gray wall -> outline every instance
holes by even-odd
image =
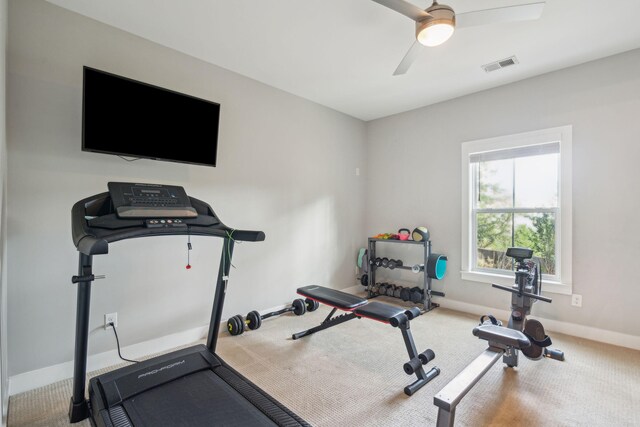
[[[6,125],[6,63],[8,23],[7,18],[8,7],[7,0],[0,0],[0,400],[2,407],[2,417],[1,426],[5,425],[8,402],[7,341],[7,279],[6,222],[6,210],[7,160]]]
[[[10,1],[8,89],[9,110],[8,147],[10,160],[8,197],[9,245],[9,368],[12,375],[72,360],[74,340],[75,288],[69,281],[77,268],[77,254],[70,238],[70,208],[80,198],[105,191],[107,181],[161,182],[182,185],[193,196],[209,202],[224,222],[233,227],[265,230],[266,242],[237,245],[224,316],[285,304],[294,298],[296,287],[312,282],[340,288],[354,284],[353,260],[364,233],[364,178],[355,176],[355,167],[364,168],[366,123],[41,1]],[[107,274],[107,279],[94,284],[91,323],[90,354],[114,349],[113,333],[102,330],[103,314],[118,311],[121,341],[124,346],[207,324],[212,302],[212,287],[217,269],[221,242],[193,237],[192,270],[186,271],[186,237],[166,237],[134,240],[112,245],[110,256],[95,257],[94,272]],[[218,168],[145,160],[128,163],[114,156],[81,152],[82,65],[91,66],[218,102],[222,105]]]
[[[573,124],[573,292],[583,295],[583,308],[571,307],[569,296],[553,295],[553,304],[536,304],[535,313],[543,317],[640,336],[640,323],[633,318],[640,295],[640,287],[636,281],[640,246],[636,224],[640,209],[638,160],[640,156],[640,50],[630,52],[371,122],[368,126],[368,152],[367,211],[374,213],[367,216],[366,228],[369,234],[405,226],[426,225],[430,228],[435,250],[449,255],[448,277],[435,287],[446,290],[449,299],[507,310],[509,298],[487,285],[460,279],[461,235],[461,142]]]
[[[460,142],[569,124],[573,125],[574,292],[583,295],[583,308],[571,308],[568,296],[554,295],[553,305],[536,305],[536,313],[546,317],[640,336],[640,323],[626,320],[622,313],[632,313],[640,292],[633,279],[634,262],[640,255],[640,248],[632,222],[640,208],[637,194],[640,122],[640,51],[635,51],[365,124],[347,116],[59,8],[40,0],[14,0],[9,3],[8,125],[9,184],[8,193],[8,283],[9,371],[12,375],[72,360],[76,288],[68,280],[75,273],[77,254],[70,241],[70,206],[84,196],[104,191],[108,180],[163,182],[185,186],[191,195],[210,202],[224,221],[234,227],[263,229],[268,235],[264,243],[238,245],[230,285],[225,316],[288,303],[299,284],[316,283],[342,288],[353,284],[353,258],[367,235],[425,223],[432,231],[435,250],[449,255],[449,275],[435,287],[447,291],[447,299],[506,309],[509,300],[486,285],[460,280]],[[128,163],[112,156],[80,152],[82,64],[92,66],[222,103],[219,168],[210,168],[144,160]],[[113,336],[101,329],[103,313],[118,311],[121,337],[124,346],[207,324],[220,245],[204,239],[193,238],[192,270],[186,272],[186,239],[158,238],[115,244],[108,257],[96,257],[95,272],[107,274],[107,279],[94,284],[90,350],[91,354],[113,349]],[[360,178],[353,173],[360,166]]]

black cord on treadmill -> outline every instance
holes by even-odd
[[[139,363],[139,361],[129,359],[125,358],[121,355],[120,345],[119,340],[115,326],[113,322],[108,323],[112,327],[116,339],[117,347],[118,354],[121,359],[128,362],[135,363]]]

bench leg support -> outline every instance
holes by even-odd
[[[340,324],[358,317],[353,313],[348,313],[333,317],[337,309],[333,307],[333,309],[321,324],[317,326],[304,331],[299,332],[292,335],[292,339],[295,340],[310,335],[314,333]]]
[[[432,367],[427,373],[421,365],[415,373],[417,380],[411,384],[405,387],[404,391],[406,395],[411,396],[434,378],[439,375],[440,369],[436,367]],[[410,329],[410,322],[408,321],[405,323],[400,325],[400,327],[405,344],[410,360],[419,356]]]
[[[404,393],[409,396],[411,396],[417,391],[441,373],[439,367],[432,367],[429,371],[425,373],[423,368],[420,368],[422,375],[416,372],[418,379],[409,385],[404,388]]]

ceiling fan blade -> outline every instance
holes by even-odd
[[[416,40],[405,55],[396,69],[393,74],[394,76],[398,75],[402,75],[406,73],[410,67],[420,54],[422,50],[422,45]]]
[[[539,19],[545,6],[545,2],[534,3],[496,8],[456,14],[456,28],[461,28],[491,24],[508,22],[532,20]]]
[[[426,18],[426,17],[430,16],[427,12],[414,5],[403,0],[372,0],[375,2],[382,5],[387,7],[408,17],[415,21],[419,21]]]

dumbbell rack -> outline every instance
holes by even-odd
[[[376,255],[376,243],[382,243],[401,244],[418,245],[424,247],[424,268],[421,273],[423,276],[423,299],[422,303],[425,313],[439,306],[440,305],[432,301],[432,296],[445,296],[444,292],[432,291],[431,286],[431,280],[426,271],[429,256],[431,253],[431,240],[423,241],[384,239],[368,238],[368,256],[370,266],[368,276],[368,283],[367,288],[368,298],[372,298],[378,295],[373,293],[372,289],[376,282],[376,273],[377,267],[374,262]],[[412,270],[412,266],[396,266],[395,269],[402,270]]]

